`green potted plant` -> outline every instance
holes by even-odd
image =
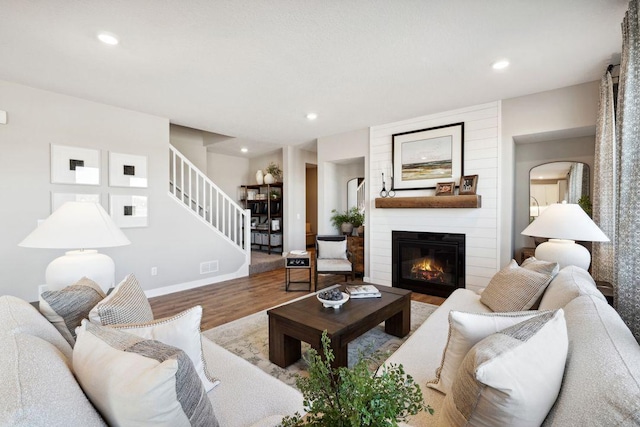
[[[349,221],[353,226],[356,230],[356,235],[362,235],[364,232],[364,222],[365,220],[364,211],[360,211],[357,207],[353,206],[348,212],[349,216]]]
[[[322,337],[322,350],[324,357],[311,348],[305,358],[309,366],[309,377],[298,377],[296,383],[303,395],[306,414],[303,418],[298,414],[283,419],[282,427],[304,426],[359,427],[369,427],[397,426],[398,422],[407,420],[407,416],[414,415],[423,410],[433,414],[433,408],[424,404],[421,389],[411,376],[405,373],[402,365],[391,364],[384,366],[376,373],[369,371],[367,358],[361,357],[353,368],[342,367],[334,369],[331,365],[335,357],[330,347],[330,341],[325,330]]]
[[[353,224],[349,221],[351,221],[351,216],[349,212],[350,211],[340,212],[335,209],[332,210],[332,216],[329,218],[335,228],[339,230],[343,234],[351,234],[353,228]]]
[[[273,162],[270,162],[270,163],[265,170],[264,182],[268,184],[271,184],[281,179],[282,171],[279,166]],[[271,177],[267,178],[268,175],[271,175]]]

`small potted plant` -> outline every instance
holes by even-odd
[[[332,213],[330,220],[335,228],[339,230],[343,234],[351,234],[353,228],[353,224],[349,221],[351,221],[351,216],[349,211],[344,212],[340,212],[333,208]]]
[[[271,184],[278,181],[280,178],[281,180],[282,171],[279,166],[273,162],[270,162],[270,163],[265,170],[266,173],[264,177],[264,182],[268,184]]]
[[[398,422],[407,421],[408,416],[414,415],[423,410],[427,410],[432,415],[434,411],[431,407],[424,404],[421,389],[411,376],[405,373],[402,365],[391,364],[383,366],[377,373],[369,371],[368,359],[361,357],[353,368],[342,367],[334,369],[331,365],[335,357],[330,347],[330,341],[325,330],[322,336],[322,356],[312,348],[304,358],[309,366],[309,377],[298,377],[296,384],[302,393],[307,414],[303,418],[297,413],[293,416],[285,417],[282,422],[282,427],[313,426],[352,427],[397,426]]]
[[[353,206],[348,212],[349,216],[349,221],[353,226],[356,231],[355,232],[356,235],[360,235],[364,234],[364,222],[365,220],[364,211],[360,211],[357,207]]]

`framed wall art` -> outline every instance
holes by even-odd
[[[454,195],[455,185],[455,181],[450,181],[452,182],[448,182],[438,183],[436,184],[436,188],[435,195],[438,196],[450,196]]]
[[[51,183],[58,184],[93,185],[100,185],[100,151],[95,149],[91,149],[51,144]]]
[[[143,156],[109,152],[109,186],[116,187],[126,187],[147,188],[147,156]]]
[[[65,203],[70,201],[79,202],[93,202],[100,203],[101,199],[100,194],[91,194],[69,193],[58,193],[52,192],[51,201],[51,211],[52,213]]]
[[[148,200],[147,196],[131,195],[110,195],[110,214],[115,223],[121,228],[125,228],[144,227],[148,226]]]
[[[435,188],[438,183],[448,179],[456,181],[463,175],[464,122],[396,134],[392,138],[393,190],[407,190]]]
[[[469,175],[460,177],[459,195],[475,195],[477,186],[478,179],[478,175]]]

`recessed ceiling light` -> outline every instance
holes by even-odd
[[[116,36],[113,35],[108,33],[99,33],[97,37],[102,42],[106,44],[116,46],[119,42],[119,41]]]
[[[505,59],[504,59],[496,61],[492,64],[492,68],[495,70],[502,70],[506,68],[510,65],[509,61]]]
[[[239,150],[243,153],[247,153],[248,151],[249,150],[245,147],[244,147]]]
[[[309,120],[313,120],[317,119],[318,115],[315,113],[308,113],[306,116],[307,119]]]

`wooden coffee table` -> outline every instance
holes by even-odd
[[[340,309],[326,308],[317,300],[315,294],[300,300],[268,310],[269,322],[269,357],[270,361],[283,368],[299,360],[301,356],[301,341],[308,343],[317,351],[321,352],[321,335],[326,329],[331,342],[331,347],[335,356],[334,367],[347,366],[348,350],[348,343],[385,321],[385,332],[400,337],[406,336],[410,332],[411,306],[411,291],[384,286],[376,286],[382,294],[382,298],[358,299],[349,299]],[[345,286],[341,285],[343,292]]]

